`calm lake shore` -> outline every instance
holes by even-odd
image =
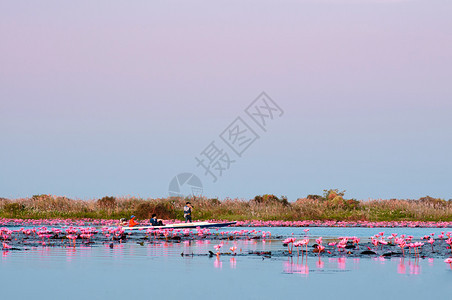
[[[36,220],[0,219],[0,237],[3,251],[25,251],[38,247],[65,247],[69,248],[90,247],[108,247],[113,248],[130,243],[137,244],[143,246],[147,244],[160,245],[168,245],[182,243],[189,245],[193,243],[205,242],[213,247],[204,252],[196,254],[201,256],[230,255],[274,257],[306,255],[311,256],[340,257],[370,257],[375,256],[392,257],[445,258],[451,256],[452,231],[450,223],[437,223],[435,228],[433,223],[409,223],[402,227],[397,227],[390,223],[365,223],[369,227],[363,228],[363,224],[355,223],[346,224],[342,223],[322,223],[315,221],[308,223],[303,223],[304,227],[233,227],[218,229],[155,229],[128,231],[114,225],[116,221],[108,220]],[[271,251],[257,251],[244,253],[230,249],[222,250],[223,243],[232,241],[241,241],[265,244],[273,246]],[[347,230],[355,228],[367,230],[367,236],[347,236]],[[308,232],[317,229],[325,229],[322,236]],[[248,221],[238,225],[261,225],[264,223]],[[409,229],[411,234],[394,233],[397,228],[399,233]],[[188,252],[180,255],[195,255]],[[334,233],[327,228],[337,229]]]
[[[257,196],[251,200],[239,199],[221,199],[203,197],[146,199],[133,197],[104,197],[100,199],[81,200],[68,198],[63,196],[43,195],[35,195],[30,198],[10,199],[0,198],[0,218],[41,219],[81,219],[85,218],[98,219],[113,219],[128,218],[133,214],[139,219],[149,219],[154,212],[159,218],[168,219],[184,220],[183,209],[186,201],[190,201],[194,207],[193,212],[193,219],[208,220],[212,219],[245,221],[252,220],[273,221],[278,220],[291,221],[314,220],[327,221],[331,220],[340,221],[372,222],[395,221],[452,222],[452,201],[427,196],[416,200],[404,199],[396,199],[358,200],[345,198],[344,193],[337,190],[327,190],[323,196],[317,195],[309,195],[305,198],[300,198],[293,202],[289,202],[287,198],[270,195]]]

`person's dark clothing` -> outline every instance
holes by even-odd
[[[192,223],[190,222],[192,222],[191,214],[192,208],[187,205],[185,206],[184,207],[184,215],[186,224],[188,222]]]
[[[151,218],[150,220],[150,224],[153,226],[164,226],[161,220],[160,221],[156,219],[158,218]]]

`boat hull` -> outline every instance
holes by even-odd
[[[180,223],[170,224],[162,226],[141,226],[127,227],[123,227],[124,230],[146,230],[150,229],[152,230],[171,229],[186,229],[207,228],[216,228],[225,227],[236,224],[237,222],[214,223],[205,222],[196,222],[192,223]]]

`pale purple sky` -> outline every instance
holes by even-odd
[[[331,0],[317,1],[242,1],[44,1],[0,1],[0,131],[2,143],[0,150],[0,197],[23,197],[42,193],[64,195],[85,199],[108,195],[167,196],[169,181],[180,172],[193,172],[201,178],[206,196],[250,198],[258,194],[270,193],[287,196],[292,200],[330,188],[346,189],[348,196],[360,199],[377,198],[416,198],[426,195],[452,199],[452,118],[452,1]],[[263,90],[283,108],[285,114],[270,125],[267,133],[259,132],[261,138],[214,183],[196,165],[195,157],[212,141],[220,141],[218,136]]]

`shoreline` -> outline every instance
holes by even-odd
[[[369,221],[340,221],[332,220],[328,221],[314,220],[292,221],[285,221],[281,220],[273,221],[248,220],[244,221],[237,221],[237,223],[229,228],[238,227],[291,227],[295,228],[314,227],[359,228],[452,228],[452,221],[441,221],[437,222],[431,221],[377,221],[373,222]],[[74,219],[63,219],[59,218],[49,219],[31,219],[9,218],[0,218],[0,227],[11,226],[62,226],[100,226],[119,227],[119,220],[111,219],[94,219],[90,218]],[[211,219],[209,220],[195,220],[192,222],[198,222],[205,221],[213,223],[230,222],[235,220],[221,220]],[[182,220],[163,220],[164,224],[184,223]],[[141,220],[138,226],[149,226],[149,220]]]
[[[260,256],[264,258],[281,257],[298,257],[302,249],[308,251],[299,256],[318,257],[384,257],[447,258],[452,256],[452,230],[442,232],[437,236],[433,233],[420,237],[416,237],[393,233],[385,236],[381,231],[373,236],[360,238],[354,237],[323,237],[308,235],[309,229],[305,229],[305,236],[293,236],[287,239],[287,235],[275,235],[268,231],[254,229],[250,230],[241,229],[236,227],[222,228],[223,232],[209,229],[151,229],[128,232],[120,227],[96,227],[92,222],[90,227],[85,223],[72,224],[68,220],[64,223],[51,228],[45,226],[35,227],[19,226],[24,224],[21,220],[9,221],[9,227],[0,226],[0,238],[3,252],[16,251],[27,251],[38,248],[47,247],[71,248],[75,249],[83,247],[108,247],[113,249],[125,244],[151,245],[188,243],[187,244],[203,242],[221,247],[224,243],[235,242],[253,242],[271,246],[271,251],[259,250],[236,254],[224,252],[218,255],[235,256]],[[197,256],[214,256],[213,249]],[[189,256],[194,254],[187,253],[180,256]]]

